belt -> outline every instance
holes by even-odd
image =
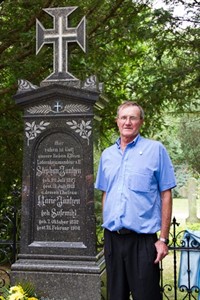
[[[134,232],[134,231],[124,228],[121,229],[116,231],[117,234],[122,235],[130,234]]]

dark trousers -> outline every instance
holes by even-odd
[[[107,285],[109,297],[109,300],[129,300],[130,292],[134,300],[161,300],[162,298],[159,285],[160,277],[159,265],[154,263],[156,252],[155,243],[157,239],[156,234],[138,234],[134,232],[128,233],[130,234],[121,235],[116,232],[111,232],[105,229],[104,233],[105,249],[105,257],[107,273]]]

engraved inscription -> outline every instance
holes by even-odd
[[[80,240],[80,231],[82,230],[83,220],[82,216],[83,210],[83,204],[80,196],[84,194],[82,181],[83,173],[83,156],[80,147],[72,137],[64,133],[55,133],[57,134],[52,134],[45,138],[38,147],[35,171],[36,190],[34,199],[35,201],[35,217],[34,239],[38,241],[76,241]]]

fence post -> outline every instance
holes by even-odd
[[[174,300],[177,300],[177,262],[176,247],[177,241],[176,230],[176,226],[178,226],[181,224],[176,222],[176,218],[174,216],[172,224],[173,226],[173,260],[174,264],[173,262],[174,267],[173,265],[174,277]]]

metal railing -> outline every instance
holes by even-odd
[[[177,234],[177,229],[179,225],[174,217],[172,224],[170,235],[169,252],[173,260],[173,264],[172,283],[166,283],[164,280],[165,269],[163,267],[164,260],[160,265],[161,277],[161,287],[163,299],[176,300],[186,300],[184,299],[192,300],[196,300],[200,299],[200,242],[200,231],[198,231],[197,239],[194,240],[192,234],[191,236],[190,231],[185,230],[179,231]],[[195,270],[192,266],[192,262],[194,265],[194,257],[195,259]]]

